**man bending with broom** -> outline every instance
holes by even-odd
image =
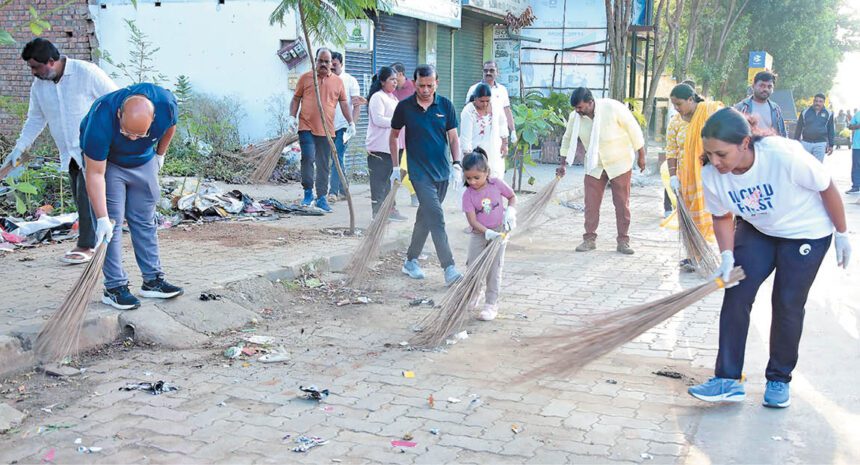
[[[144,280],[140,294],[144,297],[168,299],[181,295],[184,290],[164,280],[159,257],[155,211],[160,192],[157,175],[164,162],[164,156],[174,135],[178,112],[176,99],[172,93],[156,85],[143,83],[112,92],[96,100],[80,127],[80,145],[84,155],[87,191],[97,220],[96,243],[109,242],[104,266],[105,288],[102,302],[121,310],[130,310],[140,307],[140,301],[129,292],[128,277],[122,266],[122,222],[127,219],[136,259]]]
[[[418,258],[425,244],[428,234],[432,235],[438,258],[443,269],[446,287],[452,285],[463,276],[455,268],[453,256],[448,241],[442,204],[447,193],[450,177],[456,185],[463,186],[463,172],[460,162],[460,151],[457,131],[458,123],[455,109],[451,101],[444,97],[436,94],[438,80],[435,68],[430,65],[419,65],[414,72],[416,93],[398,103],[392,116],[389,143],[393,164],[391,182],[401,180],[397,139],[402,129],[407,128],[405,141],[406,151],[409,155],[409,174],[419,202],[411,241],[402,271],[414,279],[423,279],[425,275],[418,262]],[[446,144],[450,149],[452,162],[448,161],[445,151]]]
[[[641,172],[645,170],[645,140],[637,120],[624,104],[612,99],[594,99],[589,89],[580,87],[573,91],[570,101],[574,110],[570,115],[562,142],[561,153],[566,155],[557,171],[558,176],[564,176],[566,170],[565,163],[572,164],[575,157],[578,138],[586,149],[584,188],[585,220],[585,232],[582,243],[575,248],[578,253],[595,250],[600,209],[607,182],[611,186],[616,215],[617,235],[617,252],[631,255],[635,251],[630,247],[628,234],[631,216],[629,206],[632,172],[632,152],[637,151],[637,164]]]

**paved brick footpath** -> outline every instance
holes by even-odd
[[[856,272],[836,270],[832,255],[828,256],[807,308],[807,322],[789,410],[761,408],[769,322],[768,284],[756,304],[747,348],[747,400],[740,404],[718,406],[702,404],[686,394],[687,383],[708,379],[715,356],[720,295],[712,295],[570,377],[555,373],[516,384],[512,381],[549,356],[532,345],[535,338],[585,324],[600,312],[653,300],[701,282],[694,276],[677,271],[680,252],[675,232],[660,229],[661,194],[656,185],[634,187],[632,240],[635,256],[616,254],[611,199],[605,199],[597,251],[581,254],[573,251],[582,234],[582,213],[553,204],[547,222],[534,233],[509,244],[499,320],[468,323],[469,338],[437,351],[409,351],[399,344],[412,335],[411,326],[432,309],[407,305],[415,296],[439,299],[443,294],[441,271],[429,260],[425,281],[411,281],[399,272],[398,256],[384,261],[369,305],[332,306],[323,296],[291,284],[285,288],[276,319],[260,321],[253,334],[273,336],[290,350],[289,362],[263,365],[252,358],[229,362],[220,353],[245,333],[225,334],[200,347],[180,352],[138,347],[91,359],[77,392],[48,413],[30,401],[29,417],[19,429],[0,437],[0,461],[37,464],[48,458],[55,463],[467,463],[858,463],[860,456],[853,433],[859,425],[855,374],[859,371]],[[178,384],[181,390],[156,396],[117,390],[127,382],[158,379]],[[332,394],[321,403],[299,399],[299,385],[328,388]],[[301,434],[329,441],[302,454],[292,450]],[[451,235],[458,264],[465,258],[465,233]],[[205,258],[201,258],[201,277],[217,278]],[[84,445],[103,448],[91,454],[77,452],[76,438]],[[828,160],[836,172],[844,163],[845,151]],[[851,223],[860,224],[857,205],[848,205]],[[662,370],[679,373],[681,380],[654,374]],[[451,227],[463,228],[464,219],[450,217]],[[390,444],[407,437],[415,447]],[[335,281],[337,274],[323,274],[323,281]]]

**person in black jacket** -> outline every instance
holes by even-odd
[[[835,134],[834,116],[825,106],[826,96],[820,93],[814,96],[813,104],[799,114],[795,134],[795,139],[799,140],[806,150],[822,162],[825,156],[831,154],[833,150]]]

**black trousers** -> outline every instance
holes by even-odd
[[[737,266],[742,266],[746,276],[737,286],[726,289],[720,315],[719,348],[716,364],[715,375],[722,378],[740,379],[743,370],[745,347],[750,321],[750,313],[759,287],[776,270],[772,296],[772,318],[770,334],[770,356],[766,371],[766,378],[771,381],[790,382],[792,370],[796,367],[807,297],[831,241],[831,235],[817,239],[787,239],[765,235],[744,220],[738,220],[736,225],[734,254]]]
[[[87,195],[84,171],[73,158],[69,165],[70,186],[73,198],[75,202],[78,214],[79,232],[79,236],[77,240],[77,247],[89,249],[95,248],[96,236],[96,219],[94,215]]]
[[[393,168],[393,164],[390,154],[382,152],[372,152],[367,156],[367,161],[369,172],[369,179],[371,192],[372,210],[374,217],[378,212],[380,207],[391,190],[391,184],[390,177]]]

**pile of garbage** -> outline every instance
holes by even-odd
[[[186,178],[163,183],[160,207],[162,218],[158,221],[164,228],[185,221],[210,221],[221,220],[233,217],[278,217],[285,214],[320,216],[324,213],[319,209],[286,204],[274,198],[257,200],[238,190],[224,191],[213,183],[191,178]],[[162,212],[174,212],[167,218]]]
[[[52,209],[49,205],[38,209],[34,218],[28,221],[23,218],[13,217],[0,217],[0,250],[8,251],[23,247],[32,247],[42,242],[61,241],[77,238],[78,234],[78,213],[71,213],[52,216],[48,214]]]

